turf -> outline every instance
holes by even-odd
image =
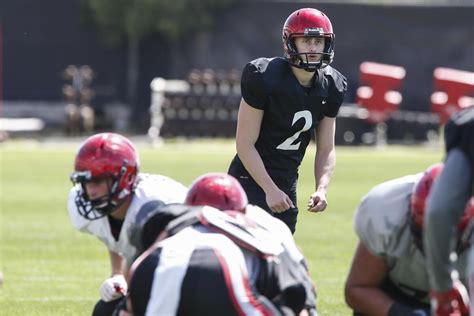
[[[69,177],[78,143],[63,143],[54,145],[32,142],[14,142],[0,145],[0,221],[1,225],[0,266],[4,276],[4,283],[0,290],[0,315],[88,315],[99,296],[98,287],[110,272],[106,248],[93,237],[75,231],[69,221],[66,206],[67,194],[71,186]],[[304,207],[314,187],[312,165],[315,148],[310,146],[301,167],[298,194],[300,214],[295,237],[308,260],[310,271],[318,291],[318,307],[320,315],[351,315],[343,299],[343,287],[357,240],[352,230],[352,219],[354,210],[363,195],[374,185],[383,181],[419,171],[442,159],[442,148],[404,147],[387,147],[382,149],[362,147],[341,147],[337,149],[337,166],[329,191],[329,205],[327,210],[320,214],[308,214]],[[142,142],[138,142],[142,171],[167,175],[189,185],[194,178],[203,173],[213,171],[225,171],[234,153],[234,144],[230,141],[169,141],[159,148],[153,148]]]

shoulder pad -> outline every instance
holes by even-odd
[[[388,255],[397,256],[405,250],[411,239],[411,235],[404,232],[408,231],[409,205],[409,200],[414,183],[420,178],[421,174],[408,176],[385,182],[374,187],[363,199],[356,212],[354,220],[354,228],[360,240],[372,254],[382,257]]]
[[[347,90],[347,81],[346,77],[339,72],[339,71],[334,68],[330,66],[328,66],[322,69],[323,73],[324,76],[327,77],[331,78],[334,84],[337,91],[344,92]]]
[[[269,231],[240,212],[225,212],[209,207],[204,207],[199,215],[200,222],[211,229],[221,232],[233,241],[240,246],[258,254],[263,257],[273,256],[277,256],[282,253],[284,249],[280,242],[274,240],[274,238]]]

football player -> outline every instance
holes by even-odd
[[[316,315],[314,286],[300,260],[301,252],[296,256],[287,248],[288,240],[284,242],[269,227],[283,227],[285,235],[292,238],[290,231],[285,225],[262,210],[265,215],[280,226],[273,226],[256,220],[258,216],[248,214],[247,198],[239,183],[227,174],[206,174],[195,181],[189,191],[184,205],[178,204],[165,206],[152,202],[142,207],[135,227],[129,231],[132,239],[139,249],[148,249],[133,263],[130,274],[129,301],[128,311],[136,315],[296,315]],[[214,205],[218,208],[203,205]]]
[[[74,227],[79,230],[96,236],[108,249],[111,266],[111,275],[102,284],[100,288],[100,299],[94,307],[93,315],[111,315],[118,301],[127,292],[127,284],[124,275],[136,255],[136,248],[130,242],[127,233],[128,227],[134,223],[136,215],[141,206],[151,200],[157,200],[164,204],[178,202],[182,202],[186,196],[187,188],[181,184],[165,176],[139,173],[139,157],[134,145],[126,138],[120,135],[112,133],[101,133],[89,137],[80,147],[75,159],[74,171],[71,175],[71,179],[74,185],[69,194],[68,209],[71,221]]]
[[[445,167],[433,189],[433,193],[430,197],[428,204],[428,210],[425,222],[426,228],[425,241],[428,274],[432,291],[432,304],[433,314],[437,316],[460,314],[466,310],[464,301],[458,286],[458,274],[465,272],[456,269],[453,263],[453,255],[455,234],[457,233],[456,224],[463,213],[466,203],[474,194],[474,105],[454,114],[445,127],[445,144],[446,150]],[[471,315],[474,315],[474,271],[470,271],[471,301]],[[469,265],[470,269],[474,269],[474,257]],[[466,234],[466,239],[470,239],[470,229]]]
[[[295,232],[298,212],[296,192],[299,167],[311,138],[312,130],[316,131],[316,142],[317,148],[314,165],[315,191],[309,198],[308,210],[312,212],[322,212],[327,206],[326,192],[336,163],[334,142],[335,132],[335,119],[345,94],[347,85],[345,77],[330,65],[334,56],[334,34],[330,19],[322,12],[312,8],[305,8],[293,12],[284,23],[282,35],[284,52],[284,57],[260,58],[252,61],[246,65],[242,73],[241,84],[242,99],[240,105],[237,124],[236,141],[237,154],[231,162],[228,172],[239,180],[247,194],[250,203],[261,207],[285,222],[293,233]]]
[[[354,225],[359,241],[345,287],[345,298],[347,303],[354,311],[354,315],[378,315],[403,316],[430,315],[430,290],[422,241],[424,237],[423,220],[425,213],[425,204],[433,184],[443,168],[442,163],[430,167],[423,173],[407,176],[386,182],[376,186],[364,197],[355,214]],[[462,271],[466,265],[467,257],[466,242],[459,242],[457,251],[459,256],[457,264]],[[464,228],[467,221],[471,219],[473,214],[467,214],[459,226]],[[460,282],[459,287],[465,287]],[[462,275],[464,281],[468,280]]]
[[[290,230],[282,221],[272,216],[260,207],[249,204],[246,194],[241,185],[233,176],[222,173],[207,173],[197,178],[190,187],[185,200],[185,204],[193,206],[211,206],[223,211],[230,210],[243,212],[248,217],[263,226],[273,234],[274,238],[280,239],[295,261],[301,263],[306,269],[306,263],[303,255],[296,245]]]

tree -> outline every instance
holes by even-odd
[[[236,0],[83,0],[89,17],[94,21],[106,41],[113,46],[126,42],[128,46],[127,98],[130,106],[134,104],[136,100],[137,85],[139,74],[139,48],[141,40],[153,33],[158,32],[170,40],[176,40],[185,34],[192,33],[211,27],[213,20],[213,15],[219,10],[228,8]]]

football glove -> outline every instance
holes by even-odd
[[[460,282],[456,281],[453,286],[451,290],[444,292],[431,292],[431,300],[432,314],[435,316],[460,316],[469,315],[469,298],[468,293],[464,285]]]
[[[110,278],[106,279],[102,284],[100,288],[100,296],[103,301],[108,302],[118,299],[126,294],[128,288],[127,283],[123,275],[119,274],[120,275],[115,275]]]

